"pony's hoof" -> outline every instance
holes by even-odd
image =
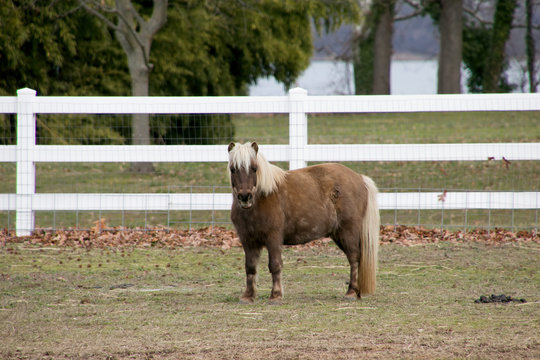
[[[244,305],[250,305],[254,304],[254,299],[250,298],[245,298],[243,297],[239,299],[239,304]]]
[[[346,301],[356,301],[361,299],[355,294],[346,294],[343,299]]]
[[[282,298],[270,298],[269,301],[269,305],[281,305],[282,303]]]

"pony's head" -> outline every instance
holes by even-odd
[[[255,204],[257,195],[267,196],[274,191],[283,180],[285,176],[285,172],[281,169],[271,164],[259,153],[259,149],[256,142],[248,142],[244,144],[236,143],[230,143],[228,148],[229,156],[229,172],[234,198],[234,202],[244,209],[249,209]]]

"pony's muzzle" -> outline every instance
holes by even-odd
[[[245,209],[250,208],[253,204],[253,196],[251,192],[248,192],[244,193],[238,193],[237,196],[238,201],[241,207]]]

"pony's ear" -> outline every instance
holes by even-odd
[[[255,142],[254,141],[251,145],[253,149],[254,149],[256,154],[258,153],[258,144]]]
[[[228,146],[228,152],[229,152],[235,147],[235,143],[233,142],[231,142]]]

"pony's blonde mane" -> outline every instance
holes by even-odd
[[[254,149],[251,142],[248,142],[244,144],[236,143],[229,153],[229,172],[231,166],[232,166],[238,169],[244,169],[245,171],[249,171],[252,158],[256,157],[257,169],[257,184],[256,188],[257,192],[265,196],[269,195],[276,190],[278,186],[282,183],[286,175],[286,172],[280,168],[268,162],[262,154]]]

